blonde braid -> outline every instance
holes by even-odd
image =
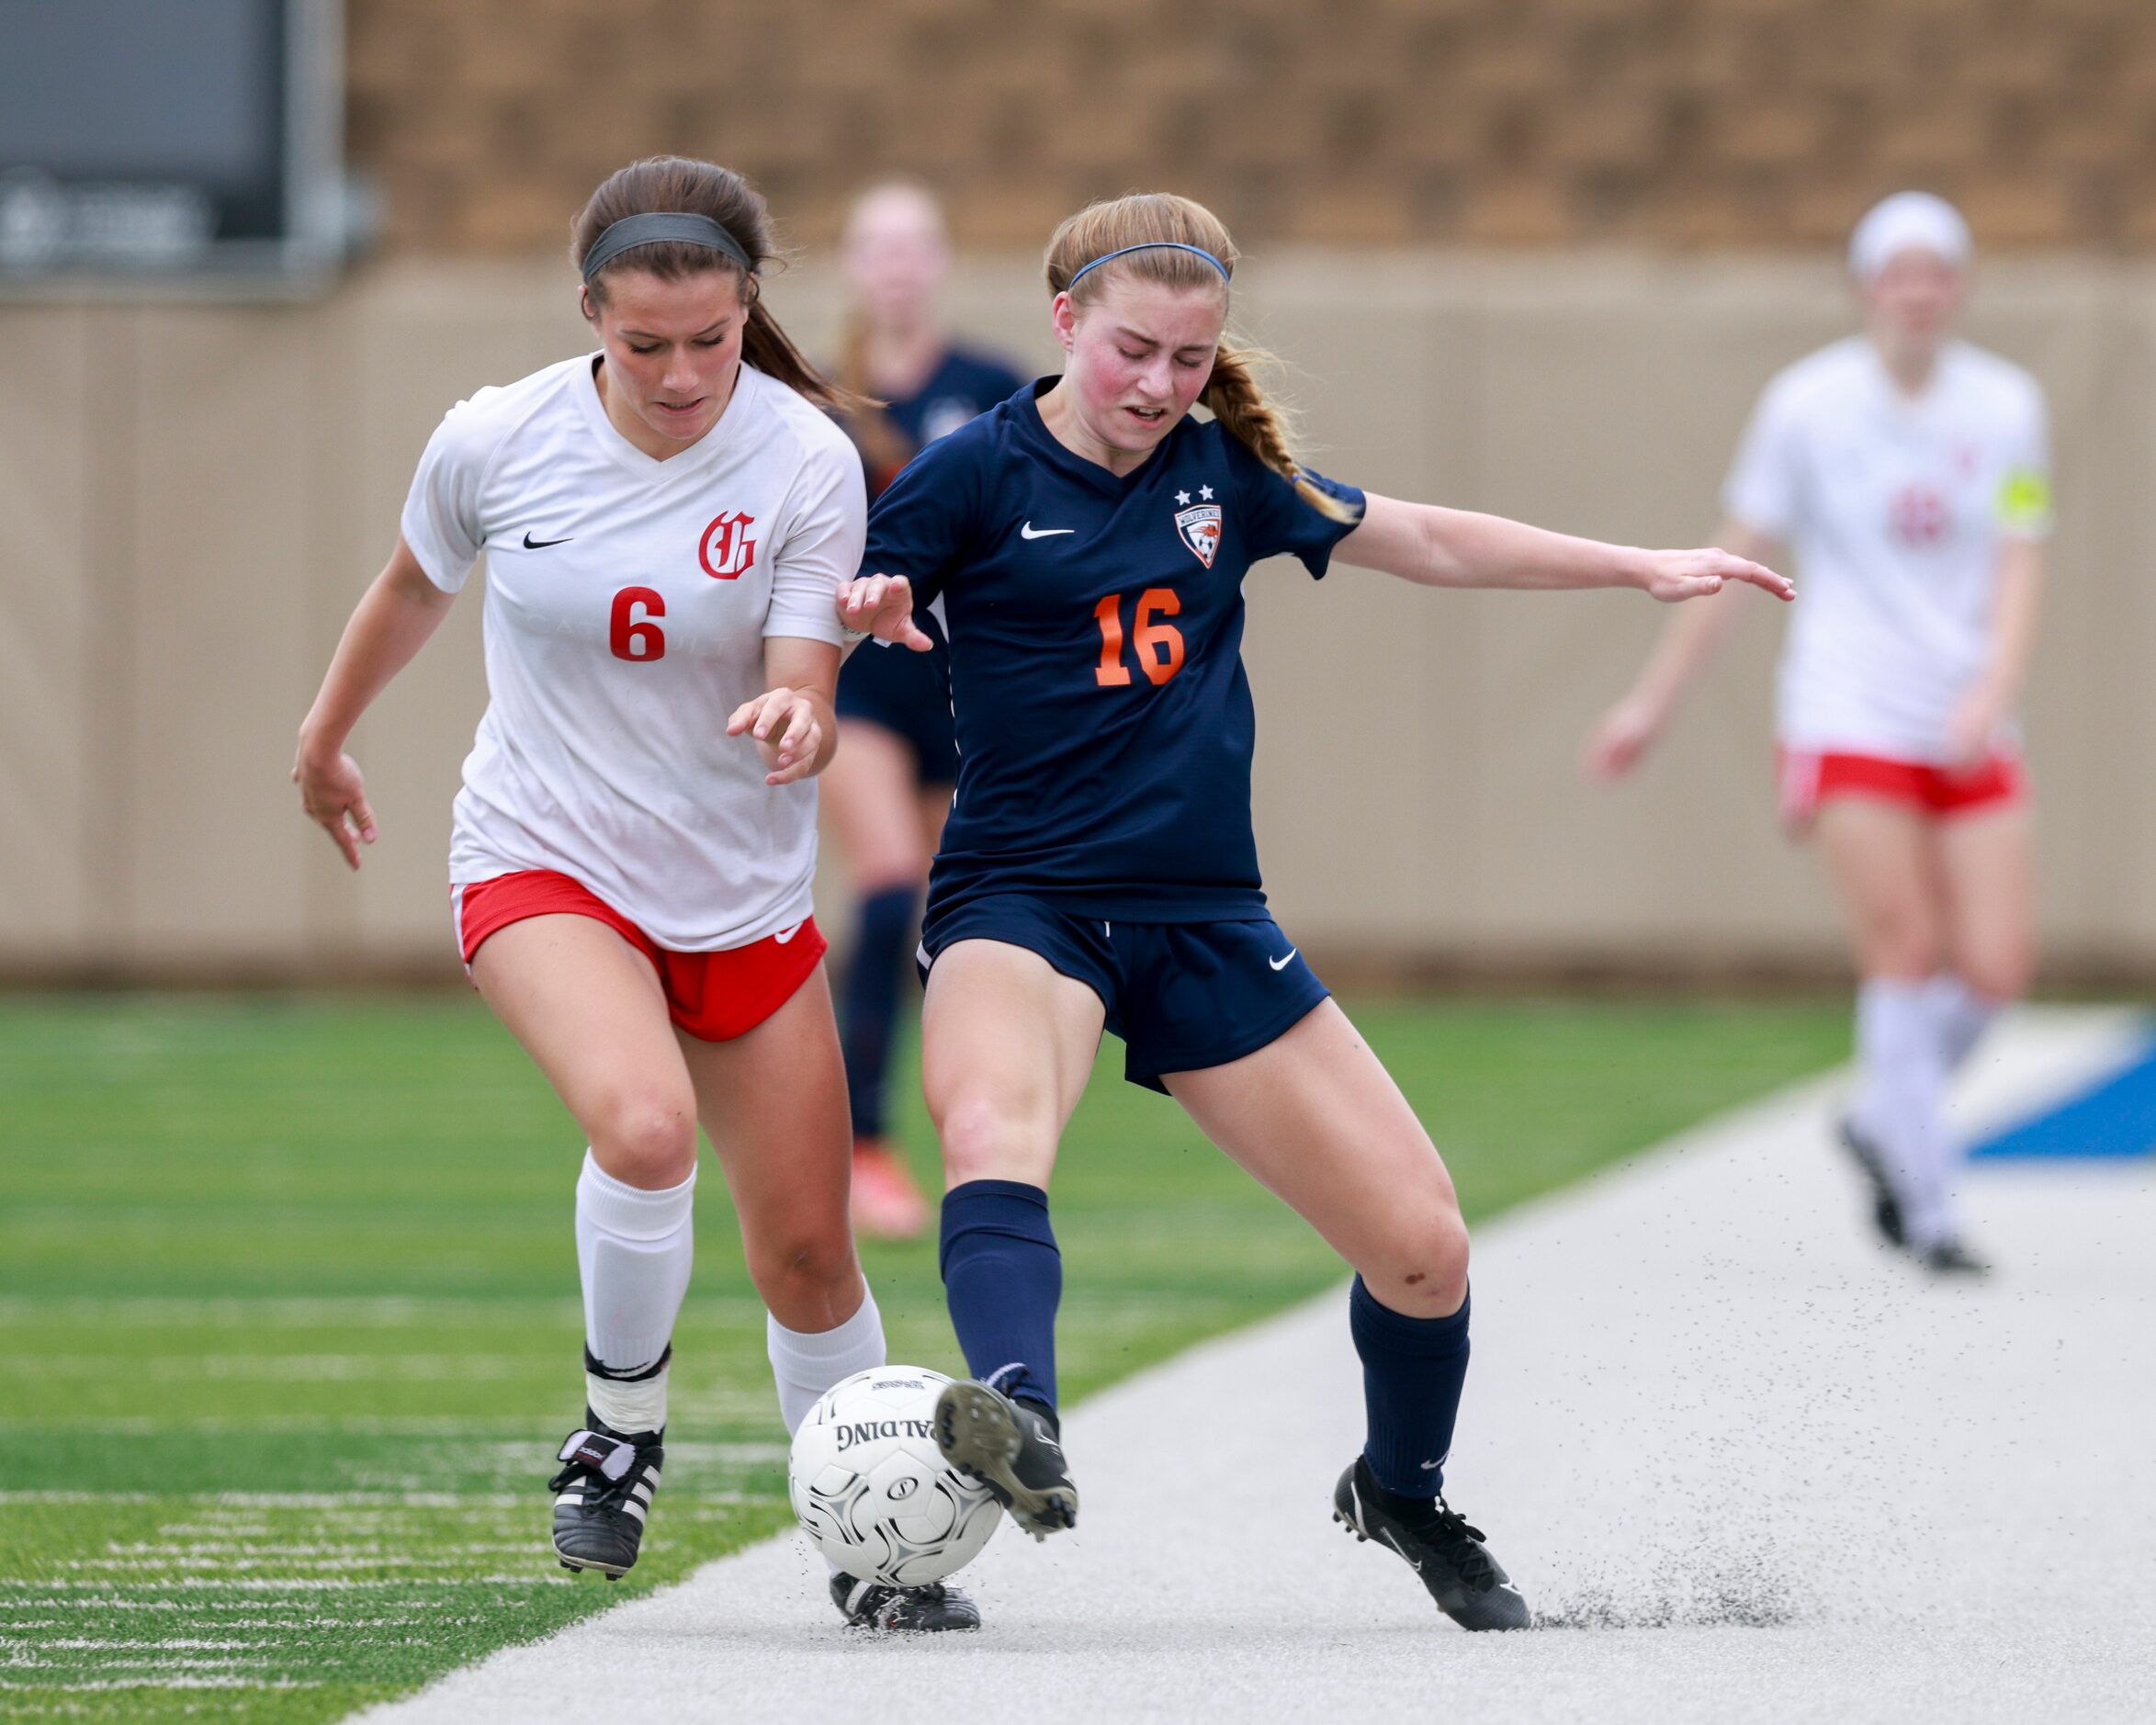
[[[1306,478],[1289,449],[1290,424],[1288,412],[1266,400],[1255,370],[1271,357],[1260,350],[1228,346],[1224,341],[1216,353],[1212,374],[1201,399],[1228,434],[1244,445],[1264,465],[1290,481],[1302,501],[1336,523],[1352,524],[1360,521],[1362,511],[1327,492]]]

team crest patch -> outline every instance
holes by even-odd
[[[705,571],[714,579],[729,581],[738,579],[753,567],[756,543],[748,531],[754,525],[754,518],[737,511],[728,512],[714,519],[705,529],[699,546],[699,558]]]
[[[1208,569],[1213,566],[1223,536],[1223,512],[1218,504],[1202,504],[1180,511],[1175,517],[1176,525],[1184,543]]]

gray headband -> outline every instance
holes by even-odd
[[[712,249],[727,256],[752,275],[756,266],[743,247],[720,223],[706,216],[683,212],[652,212],[633,215],[614,222],[603,231],[588,251],[581,265],[583,279],[588,285],[607,264],[629,248],[659,242],[679,242]]]
[[[1141,242],[1110,252],[1089,262],[1071,276],[1065,290],[1069,291],[1088,274],[1101,265],[1136,252],[1157,249],[1173,249],[1197,255],[1220,272],[1224,281],[1228,280],[1230,273],[1225,264],[1211,252],[1191,243],[1169,241]]]

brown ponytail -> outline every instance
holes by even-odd
[[[827,380],[801,354],[760,299],[760,276],[765,265],[785,261],[773,239],[765,200],[742,175],[717,164],[676,156],[655,156],[630,163],[602,182],[572,223],[571,259],[578,266],[606,228],[633,214],[680,212],[705,216],[726,229],[752,261],[750,270],[709,247],[672,241],[641,245],[605,264],[585,288],[593,306],[605,304],[607,280],[618,271],[635,269],[669,282],[716,270],[735,275],[748,312],[742,349],[744,361],[829,412],[849,412],[865,404],[849,389]]]
[[[845,425],[870,471],[870,498],[877,497],[919,450],[888,413],[885,403],[874,394],[867,374],[868,327],[864,319],[855,313],[847,319],[841,344],[838,384],[859,404],[845,414]]]
[[[1176,288],[1212,288],[1225,298],[1239,254],[1226,229],[1211,211],[1193,200],[1168,194],[1134,194],[1093,204],[1063,221],[1051,238],[1044,263],[1051,294],[1068,293],[1080,307],[1093,302],[1108,277],[1133,277]],[[1202,400],[1226,431],[1269,468],[1291,482],[1303,502],[1331,519],[1350,524],[1360,519],[1361,513],[1309,480],[1289,449],[1292,430],[1288,411],[1265,398],[1256,369],[1270,358],[1261,350],[1232,344],[1225,333]],[[1090,271],[1085,266],[1109,254],[1142,246],[1157,248],[1138,250]],[[1175,246],[1193,246],[1219,260],[1221,270],[1198,255]]]

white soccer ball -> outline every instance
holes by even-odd
[[[833,1387],[814,1405],[794,1437],[788,1489],[794,1512],[810,1539],[830,1562],[857,1579],[906,1587],[938,1581],[956,1572],[984,1548],[1000,1518],[1000,1506],[986,1488],[944,1462],[932,1433],[936,1399],[951,1380],[927,1369],[892,1365],[856,1373]]]

